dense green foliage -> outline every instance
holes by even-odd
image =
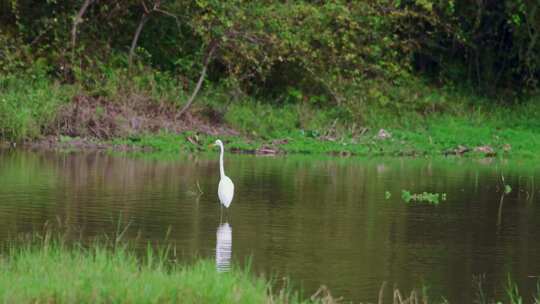
[[[450,81],[464,81],[487,90],[502,88],[513,90],[520,87],[535,88],[540,69],[540,47],[536,40],[540,29],[538,3],[526,0],[471,3],[451,0],[365,1],[296,1],[292,2],[268,1],[258,2],[239,0],[225,2],[216,0],[186,1],[117,1],[113,4],[97,0],[90,1],[77,28],[76,43],[72,44],[72,25],[85,1],[44,1],[4,0],[0,4],[2,70],[9,71],[29,64],[36,58],[45,59],[54,74],[61,77],[91,69],[96,60],[111,61],[112,54],[126,54],[141,18],[149,14],[138,43],[137,51],[140,62],[171,72],[189,80],[197,76],[205,54],[216,44],[217,50],[212,67],[213,80],[232,78],[248,92],[274,93],[287,100],[308,98],[311,102],[323,102],[327,99],[345,99],[344,87],[366,86],[363,82],[381,78],[398,82],[408,73],[418,71],[433,76],[433,80],[446,84]]]
[[[143,1],[123,0],[112,3],[100,0],[55,1],[3,0],[0,4],[0,99],[0,137],[11,139],[31,137],[50,129],[51,114],[75,93],[119,102],[143,95],[150,102],[172,104],[179,109],[193,90],[204,66],[208,63],[208,71],[198,113],[254,136],[278,137],[298,129],[318,132],[332,127],[340,136],[366,127],[395,126],[406,128],[422,125],[424,118],[441,114],[461,115],[475,108],[489,114],[494,106],[510,106],[536,93],[540,74],[540,46],[537,41],[540,30],[540,13],[536,2],[527,0],[472,3],[452,0],[285,1],[151,0]],[[24,109],[21,119],[14,122],[2,117],[12,117],[14,107]],[[23,89],[14,85],[11,74],[30,87]],[[28,95],[36,96],[40,102],[25,102]],[[135,40],[138,28],[141,36]],[[129,50],[133,44],[133,59]]]

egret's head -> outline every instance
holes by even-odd
[[[209,145],[211,147],[219,146],[223,146],[223,144],[221,140],[217,139],[214,143]]]

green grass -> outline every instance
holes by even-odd
[[[48,79],[41,71],[32,71],[27,74],[14,76],[12,75],[0,75],[0,138],[7,140],[17,140],[36,137],[42,133],[44,128],[48,126],[54,118],[61,104],[65,103],[70,99],[73,94],[73,90],[71,86],[57,84]]]
[[[264,136],[249,136],[249,130],[241,130],[243,135],[237,136],[219,136],[225,141],[227,150],[253,152],[265,147],[273,148],[280,152],[289,153],[347,155],[374,156],[392,156],[411,155],[416,156],[429,155],[434,156],[454,153],[460,149],[466,148],[465,156],[481,157],[495,155],[502,157],[527,158],[537,158],[540,150],[540,129],[531,129],[520,126],[499,127],[496,120],[487,118],[479,123],[462,118],[445,116],[426,119],[423,126],[410,129],[396,128],[385,128],[393,137],[386,139],[379,139],[377,133],[379,129],[375,128],[369,129],[363,134],[348,134],[342,133],[331,138],[327,137],[318,130],[311,130],[287,129],[275,134]],[[112,144],[151,148],[155,152],[208,151],[207,144],[215,140],[218,136],[211,136],[188,132],[177,135],[163,133],[159,134],[151,134],[125,139],[114,140]],[[481,150],[483,148],[492,149],[492,153]],[[197,143],[193,141],[196,135]]]
[[[302,111],[314,111],[300,107],[286,106],[280,107],[244,105],[248,110],[238,110],[242,105],[236,105],[234,111],[228,114],[227,121],[244,134],[256,133],[259,140],[255,145],[267,145],[277,139],[288,141],[279,147],[282,151],[292,153],[319,153],[365,155],[439,155],[453,152],[461,146],[467,150],[466,155],[483,156],[487,154],[495,154],[499,156],[536,157],[540,148],[540,124],[537,119],[540,110],[540,106],[533,97],[528,103],[522,105],[473,107],[465,104],[455,105],[451,112],[437,113],[422,115],[408,111],[401,116],[391,115],[388,111],[375,113],[376,117],[370,117],[371,125],[367,125],[365,129],[353,128],[355,123],[335,124],[333,110],[319,109],[317,122],[304,123],[298,118],[302,116]],[[391,138],[381,140],[376,136],[381,127],[391,134]],[[288,125],[280,121],[284,119],[295,123]],[[258,113],[255,109],[262,109]]]
[[[450,108],[441,112],[434,112],[423,115],[413,111],[402,111],[398,115],[391,110],[375,106],[364,116],[368,118],[364,127],[351,120],[337,108],[321,108],[295,104],[273,105],[248,99],[241,102],[228,104],[219,100],[223,97],[215,91],[201,98],[201,106],[213,109],[220,113],[224,113],[224,122],[240,132],[240,136],[221,136],[226,142],[227,149],[238,151],[255,151],[266,146],[287,153],[324,154],[374,156],[386,155],[390,156],[403,155],[436,155],[451,154],[463,148],[467,151],[464,155],[479,157],[490,155],[523,158],[537,158],[540,150],[540,123],[537,118],[540,113],[540,105],[537,101],[538,97],[532,97],[522,104],[510,105],[493,105],[487,100],[475,101],[472,95],[440,92],[426,96],[431,101],[435,98],[446,100],[453,98],[457,100]],[[206,150],[205,144],[214,140],[215,136],[198,135],[202,145],[195,145],[185,140],[188,136],[194,137],[192,132],[186,135],[172,136],[164,134],[150,135],[138,143],[127,142],[131,144],[150,147],[156,151],[169,151],[173,146],[178,150]],[[380,140],[376,134],[382,127],[391,134],[391,138]]]
[[[297,295],[286,291],[279,294],[272,294],[270,285],[267,280],[253,276],[249,271],[234,267],[230,272],[224,273],[217,272],[213,263],[208,261],[200,261],[190,265],[179,265],[168,259],[171,253],[166,250],[156,251],[149,248],[143,257],[137,256],[125,246],[119,246],[113,249],[103,245],[95,244],[88,249],[79,244],[69,246],[60,241],[45,241],[38,245],[26,245],[11,247],[0,261],[0,301],[4,303],[298,303],[302,302]]]

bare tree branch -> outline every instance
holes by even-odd
[[[72,43],[72,48],[74,51],[76,43],[77,30],[78,24],[82,23],[84,14],[89,6],[94,0],[85,0],[77,15],[75,17],[73,24],[71,34],[72,38],[71,45]]]
[[[149,12],[148,8],[147,7],[145,2],[143,1],[141,1],[141,6],[142,4],[145,13],[148,14]]]
[[[133,57],[138,40],[143,27],[148,20],[150,16],[151,15],[146,12],[144,12],[142,16],[140,21],[133,38],[129,53],[129,59],[128,57],[129,66],[131,67]]]
[[[532,30],[530,25],[529,18],[526,17],[525,20],[527,25],[530,41],[529,45],[528,45],[525,57],[527,68],[530,69],[531,65],[532,53],[536,44],[540,31],[536,30]],[[531,11],[529,15],[531,20],[532,18],[534,23],[534,21],[537,10],[537,6],[534,6]]]
[[[172,13],[169,12],[165,10],[163,10],[159,8],[155,8],[154,11],[158,12],[173,18],[177,19],[178,17]]]
[[[203,67],[198,81],[194,90],[192,94],[184,106],[176,116],[176,118],[180,118],[189,108],[195,99],[199,91],[206,76],[207,68],[213,56],[213,54],[217,48],[219,44],[219,40],[214,40],[210,45],[209,51],[208,52],[204,61]]]
[[[178,17],[170,12],[160,9],[161,0],[156,0],[153,5],[153,6],[150,10],[144,1],[141,1],[141,4],[143,7],[144,12],[143,13],[140,21],[133,37],[129,53],[128,63],[131,68],[133,58],[135,54],[135,50],[137,45],[140,34],[144,26],[154,12],[160,13],[170,17],[175,18],[178,27],[179,24]]]

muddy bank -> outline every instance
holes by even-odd
[[[43,136],[30,141],[18,142],[0,142],[0,148],[20,147],[48,149],[78,149],[82,150],[95,149],[130,151],[151,150],[151,148],[125,144],[114,143],[113,140],[124,138],[134,138],[162,133],[175,134],[181,134],[189,131],[204,136],[239,136],[238,132],[224,125],[219,115],[208,110],[202,110],[184,114],[182,117],[177,117],[178,109],[172,103],[159,103],[139,95],[133,95],[119,102],[108,100],[102,97],[94,97],[82,95],[74,96],[72,101],[62,107],[58,112],[54,121],[42,131]]]
[[[181,117],[177,117],[178,112],[174,104],[166,103],[158,103],[138,95],[133,95],[121,102],[114,102],[101,97],[77,96],[60,110],[54,122],[44,134],[57,136],[61,135],[73,137],[90,138],[101,140],[109,140],[113,138],[120,138],[145,134],[154,134],[160,132],[165,132],[177,134],[186,131],[193,131],[211,135],[238,135],[238,132],[219,123],[219,119],[215,113],[205,112],[195,115],[187,113]]]

